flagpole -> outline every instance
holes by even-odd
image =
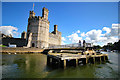
[[[33,9],[32,9],[34,12],[34,2],[33,5]]]

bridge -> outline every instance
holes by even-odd
[[[93,47],[93,44],[91,43],[87,43],[83,44],[79,43],[74,43],[72,44],[60,45],[51,46],[45,49],[58,49],[63,48],[61,49],[68,48],[66,49],[70,48],[68,49],[77,48],[75,49],[79,48],[88,47]]]
[[[92,47],[94,46],[90,43],[86,43],[85,45],[80,43],[76,43],[72,44],[60,45],[51,46],[47,48],[44,49],[43,53],[47,53],[46,54],[50,51],[57,52],[59,52],[63,50],[69,50],[69,52],[72,50],[72,52],[81,52],[82,50],[82,52],[88,47]],[[74,50],[79,50],[77,51],[73,51]]]

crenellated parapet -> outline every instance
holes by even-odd
[[[35,17],[35,15],[34,11],[30,11],[29,15],[30,19],[31,17]]]
[[[48,20],[48,15],[49,11],[48,9],[44,7],[42,10],[42,16],[35,16],[35,15],[34,11],[30,11],[30,12],[29,16],[30,15],[28,19],[27,35],[27,41],[29,42],[27,42],[29,47],[35,47],[44,48],[49,46],[49,44],[58,45],[62,44],[61,43],[61,31],[60,33],[57,29],[57,25],[54,25],[54,31],[51,33],[49,33],[49,26],[50,22]],[[32,33],[31,38],[31,40],[29,40],[29,36],[31,32]]]
[[[30,22],[39,21],[43,21],[49,23],[51,23],[43,17],[39,16],[35,16],[33,17],[29,17],[28,20],[28,24]]]
[[[57,29],[57,25],[54,25],[54,31],[50,33],[49,34],[49,46],[57,45],[61,45],[61,31],[60,33]]]

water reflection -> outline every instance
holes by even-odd
[[[109,53],[109,61],[110,61],[109,63],[105,63],[99,64],[100,63],[92,64],[83,65],[76,67],[68,67],[65,69],[59,68],[55,68],[57,69],[47,66],[46,64],[47,58],[46,58],[47,56],[43,54],[31,54],[27,55],[29,54],[21,55],[2,55],[2,62],[3,60],[2,67],[3,65],[2,69],[3,73],[2,77],[5,78],[117,78],[118,76],[118,56],[120,56],[120,54],[116,53]]]

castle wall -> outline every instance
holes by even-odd
[[[44,47],[48,47],[49,35],[49,22],[45,20],[41,20],[43,19],[39,20],[39,24],[38,35],[38,43],[39,47],[44,48]]]
[[[61,45],[61,33],[59,32],[58,34],[50,33],[49,34],[49,47],[52,46],[57,45]]]
[[[37,46],[38,36],[37,38],[38,34],[38,32],[39,26],[38,28],[39,24],[39,21],[35,18],[31,19],[31,20],[29,28],[29,32],[32,33],[31,40],[31,47],[37,47]]]
[[[17,47],[21,47],[26,46],[26,39],[16,38],[2,38],[2,43],[3,45],[8,46],[10,44],[8,43],[13,44],[17,45]]]
[[[28,29],[27,34],[28,36],[27,41],[31,32],[32,34],[31,45],[31,47],[39,47],[41,48],[48,47],[49,33],[49,21],[47,20],[43,20],[45,19],[39,16],[38,17],[36,16],[33,18],[29,18]],[[32,45],[33,43],[35,45],[33,46]],[[30,43],[29,41],[28,43]]]
[[[49,43],[51,45],[60,45],[61,43],[61,33],[57,31],[57,25],[53,26],[55,27],[55,30],[53,32],[55,33],[49,33],[49,26],[48,15],[48,11],[49,13],[48,9],[44,8],[43,7],[42,13],[42,17],[39,16],[35,16],[35,15],[34,11],[30,11],[30,15],[28,19],[28,23],[27,34],[27,41],[28,47],[35,47],[42,48],[49,47]],[[32,33],[31,37],[30,34],[30,33]],[[32,38],[29,38],[30,37]]]
[[[28,43],[27,42],[27,47],[31,47],[31,43],[32,37],[32,32],[31,34],[30,32],[29,37],[27,41]]]
[[[21,37],[22,39],[26,39],[26,35],[27,35],[25,31],[21,33]]]

